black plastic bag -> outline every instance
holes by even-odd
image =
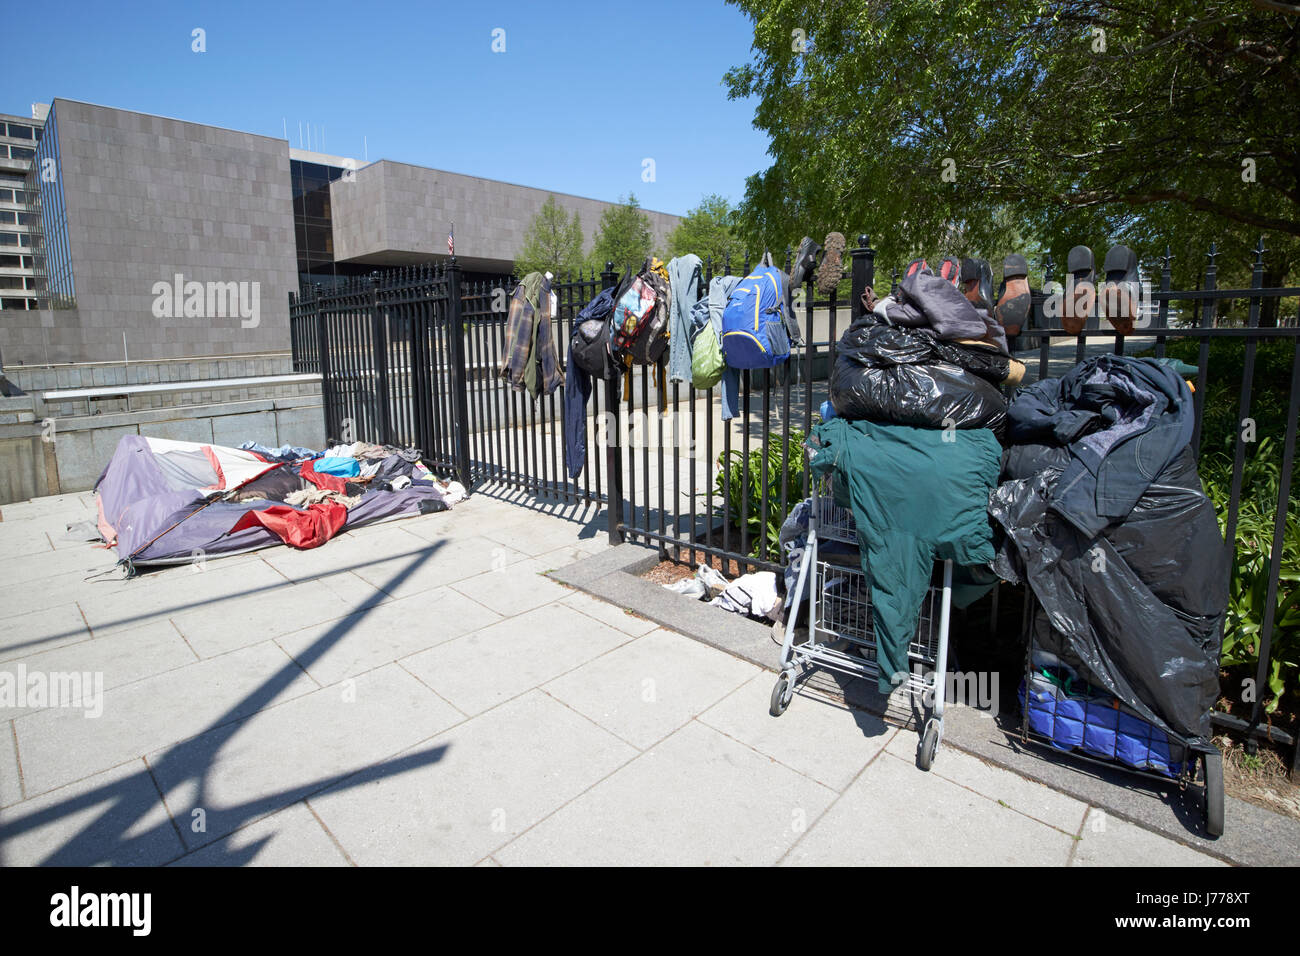
[[[1202,490],[1191,451],[1188,447],[1153,481],[1128,516],[1090,540],[1046,508],[1061,472],[1052,467],[1035,475],[1005,482],[991,495],[989,513],[1001,533],[995,536],[995,568],[1005,580],[1028,583],[1051,625],[1034,636],[1040,647],[1081,663],[1091,679],[1145,719],[1194,743],[1210,740],[1210,713],[1219,693],[1219,659],[1227,601],[1227,556],[1213,506]]]
[[[953,343],[947,343],[951,357],[970,353],[968,363],[979,367],[986,378],[942,358],[934,339],[922,332],[890,326],[865,316],[848,328],[839,343],[830,383],[830,399],[838,415],[851,420],[865,419],[883,423],[935,428],[988,428],[1000,433],[1005,425],[1006,401],[988,377],[997,374],[998,365],[1005,366],[1008,359],[989,350],[987,359],[972,347],[955,353]]]

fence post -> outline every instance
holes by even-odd
[[[862,294],[866,288],[874,283],[874,266],[875,250],[869,247],[869,238],[865,235],[859,235],[859,247],[850,250],[852,291],[850,297],[850,321],[856,321],[863,314]]]
[[[623,521],[623,473],[621,447],[619,443],[620,429],[621,375],[617,375],[605,382],[607,426],[605,430],[606,443],[607,509],[607,529],[609,544],[616,545],[623,543],[622,533],[619,529]],[[602,289],[617,285],[618,278],[612,261],[607,261],[601,277]],[[596,435],[600,434],[598,422]]]
[[[334,389],[330,359],[326,317],[322,297],[322,286],[318,283],[313,286],[313,307],[316,326],[317,368],[321,376],[321,388],[326,440],[338,438],[338,424],[335,413]]]
[[[390,399],[386,341],[386,324],[379,299],[380,272],[372,271],[370,278],[371,348],[375,372],[374,401],[377,428],[381,443],[394,444],[390,421]]]
[[[454,256],[449,261],[447,286],[449,295],[448,322],[448,337],[451,345],[453,382],[452,393],[452,404],[454,436],[454,455],[459,481],[468,489],[472,488],[471,460],[469,434],[468,387],[461,293],[461,270]]]

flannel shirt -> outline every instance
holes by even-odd
[[[524,277],[512,296],[506,321],[504,351],[499,374],[516,390],[526,390],[533,397],[554,392],[561,384],[560,362],[551,321],[550,306],[550,282],[540,273],[533,272]]]

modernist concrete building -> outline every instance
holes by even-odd
[[[38,309],[37,293],[43,290],[43,279],[35,272],[33,244],[39,239],[40,229],[28,207],[26,182],[42,133],[47,106],[33,105],[33,117],[0,114],[0,311]]]
[[[457,260],[471,273],[501,274],[511,270],[528,224],[550,192],[385,160],[369,163],[292,148],[285,140],[56,98],[24,160],[26,205],[0,204],[33,225],[28,262],[34,300],[0,314],[0,359],[5,365],[147,360],[260,353],[289,349],[288,293],[306,281],[446,258],[447,225],[455,221]],[[561,207],[579,213],[588,244],[607,202],[554,193]],[[648,211],[656,241],[661,246],[679,217]]]

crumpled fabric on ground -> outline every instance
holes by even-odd
[[[299,549],[309,549],[322,545],[336,534],[346,521],[348,511],[344,506],[331,502],[321,502],[312,505],[305,510],[279,505],[264,509],[246,512],[228,532],[232,534],[260,524],[276,535],[289,546]]]
[[[775,620],[777,611],[781,606],[781,600],[777,592],[775,572],[765,571],[743,575],[730,583],[720,595],[709,602],[710,606],[718,607],[726,611]]]
[[[296,461],[305,458],[312,458],[319,457],[321,453],[304,447],[285,445],[273,449],[259,443],[251,441],[247,441],[238,446],[242,450],[247,450],[259,455],[269,461],[279,461],[283,462]]]
[[[468,497],[468,493],[463,484],[456,481],[450,481],[443,483],[441,482],[437,483],[440,489],[443,493],[444,500],[450,505],[456,504]]]
[[[333,491],[324,489],[311,488],[298,491],[290,494],[284,500],[287,505],[302,507],[321,502],[332,501],[342,505],[347,508],[352,508],[361,501],[361,495],[350,496]]]
[[[1191,441],[1194,425],[1194,401],[1186,382],[1172,369],[1152,359],[1104,354],[1077,364],[1059,379],[1043,379],[1021,390],[1007,412],[1007,440],[1013,444],[1043,443],[1067,446],[1071,458],[1054,490],[1051,509],[1089,538],[1128,514],[1156,476],[1160,475]]]
[[[304,479],[317,487],[337,492],[341,494],[346,493],[346,480],[342,477],[324,473],[318,473],[315,469],[313,461],[309,460],[297,466],[297,473]]]
[[[820,448],[809,466],[814,477],[833,476],[836,503],[853,511],[860,548],[862,570],[869,584],[880,674],[877,688],[886,695],[894,688],[893,675],[909,673],[908,646],[916,631],[922,602],[929,587],[936,560],[952,559],[956,565],[987,566],[995,558],[987,510],[988,496],[997,483],[1002,450],[993,432],[981,428],[948,431],[834,418],[812,429]],[[993,582],[954,596],[954,602],[969,603]]]

